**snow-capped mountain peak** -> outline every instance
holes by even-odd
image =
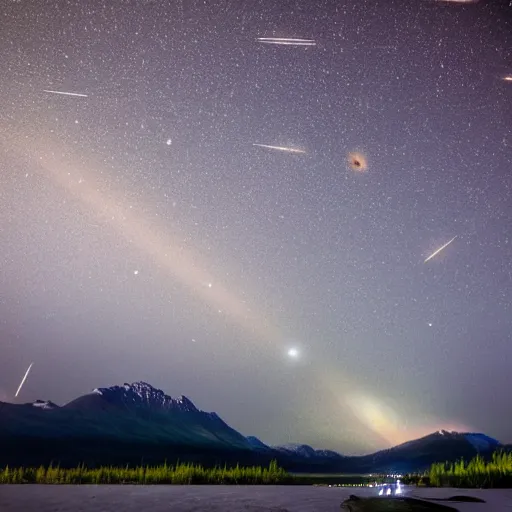
[[[59,406],[52,402],[48,400],[47,401],[39,400],[35,400],[31,405],[38,408],[43,409],[54,409],[59,407]]]
[[[180,407],[181,410],[186,411],[197,411],[197,409],[190,399],[183,395],[182,395],[175,399],[176,404]]]
[[[310,445],[291,443],[286,444],[277,446],[273,446],[274,449],[283,452],[300,456],[307,458],[311,458],[315,456],[315,451]]]
[[[158,389],[143,381],[139,381],[131,384],[126,383],[122,386],[113,386],[106,388],[95,388],[92,393],[101,395],[110,402],[120,402],[127,406],[141,407],[167,411],[171,410],[187,412],[197,412],[198,410],[190,400],[186,396],[181,396],[175,399],[170,396],[165,394],[162,390]]]
[[[450,430],[440,430],[435,434],[447,438],[459,438],[464,439],[472,445],[477,451],[481,451],[490,450],[499,446],[501,443],[495,439],[481,433],[467,432],[458,432]]]
[[[290,443],[278,446],[274,446],[273,449],[282,452],[298,456],[309,459],[317,458],[328,459],[339,458],[343,457],[338,453],[330,450],[316,450],[309,445],[301,444]]]

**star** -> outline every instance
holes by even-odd
[[[297,349],[295,348],[290,348],[288,351],[288,356],[291,358],[296,359],[298,357],[299,353]]]

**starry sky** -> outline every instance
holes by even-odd
[[[4,0],[0,17],[0,400],[21,403],[42,398],[64,403],[97,387],[144,380],[174,396],[185,394],[200,408],[216,412],[235,429],[271,444],[298,442],[351,454],[384,448],[442,428],[484,433],[512,443],[512,401],[509,372],[512,347],[512,8],[507,1],[363,0],[318,1],[273,0]],[[271,44],[257,40],[264,37],[309,39],[309,44]],[[18,397],[13,397],[27,368],[35,363]],[[425,263],[429,255],[452,239],[451,243]],[[354,153],[364,166],[349,165]]]

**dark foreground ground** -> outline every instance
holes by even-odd
[[[353,494],[361,496],[375,496],[375,489],[361,488],[337,488],[302,486],[107,486],[4,485],[0,487],[0,512],[144,512],[194,512],[198,511],[261,512],[320,512],[339,511],[341,502]],[[406,495],[437,498],[448,497],[461,494],[479,497],[485,500],[486,504],[470,503],[459,503],[450,505],[462,512],[501,511],[512,510],[512,490],[469,490],[465,491],[450,489],[422,489],[410,488]]]

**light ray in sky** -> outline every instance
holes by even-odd
[[[263,147],[264,148],[276,150],[286,152],[300,154],[305,154],[306,152],[307,151],[298,148],[286,147],[270,145],[263,144],[253,143],[253,146]]]
[[[28,368],[17,390],[15,394],[15,397],[17,397],[23,385],[27,378],[31,368],[33,365],[33,363],[31,363]]]
[[[153,258],[155,262],[176,279],[186,285],[190,292],[217,311],[221,310],[231,317],[232,321],[263,339],[275,342],[282,337],[280,330],[268,323],[263,314],[256,313],[234,292],[225,286],[209,271],[207,263],[203,261],[190,249],[184,248],[180,238],[169,235],[169,229],[157,225],[154,220],[150,221],[126,206],[120,194],[109,188],[108,193],[104,192],[105,186],[100,181],[99,176],[90,169],[85,169],[73,159],[65,160],[49,149],[54,146],[47,141],[34,150],[34,157],[40,170],[56,184],[77,198],[104,223],[113,225],[124,238]],[[140,268],[135,271],[140,274]]]
[[[88,97],[88,95],[80,93],[67,92],[61,91],[47,90],[43,90],[43,92],[54,94],[71,96],[80,97]]]
[[[106,188],[92,168],[84,168],[74,159],[65,159],[61,156],[57,157],[54,151],[52,141],[44,140],[39,147],[31,146],[33,161],[47,178],[76,198],[99,218],[100,222],[111,225],[117,229],[120,234],[152,258],[158,266],[164,269],[173,277],[184,284],[193,294],[216,311],[221,310],[235,323],[257,338],[257,342],[251,337],[245,340],[262,348],[270,348],[278,353],[283,347],[285,337],[281,328],[268,320],[263,314],[248,306],[236,292],[227,288],[209,272],[207,263],[200,260],[195,252],[182,246],[179,239],[169,234],[169,226],[165,229],[125,206],[121,195],[108,188],[108,192],[103,192]],[[332,387],[327,386],[322,377],[327,362],[310,357],[310,369],[309,378],[313,384],[320,386],[324,395],[335,397],[341,395]],[[342,405],[346,405],[349,394],[357,391],[359,387],[356,381],[346,373],[341,374],[333,369],[332,374],[338,373],[337,377],[345,384],[341,388]],[[289,358],[295,359],[299,354],[297,349],[292,348],[288,353]],[[364,426],[379,436],[371,424],[366,423]]]
[[[452,238],[452,239],[442,246],[435,251],[423,261],[426,263],[433,258],[443,250],[454,241],[457,237],[457,234],[456,236]]]

